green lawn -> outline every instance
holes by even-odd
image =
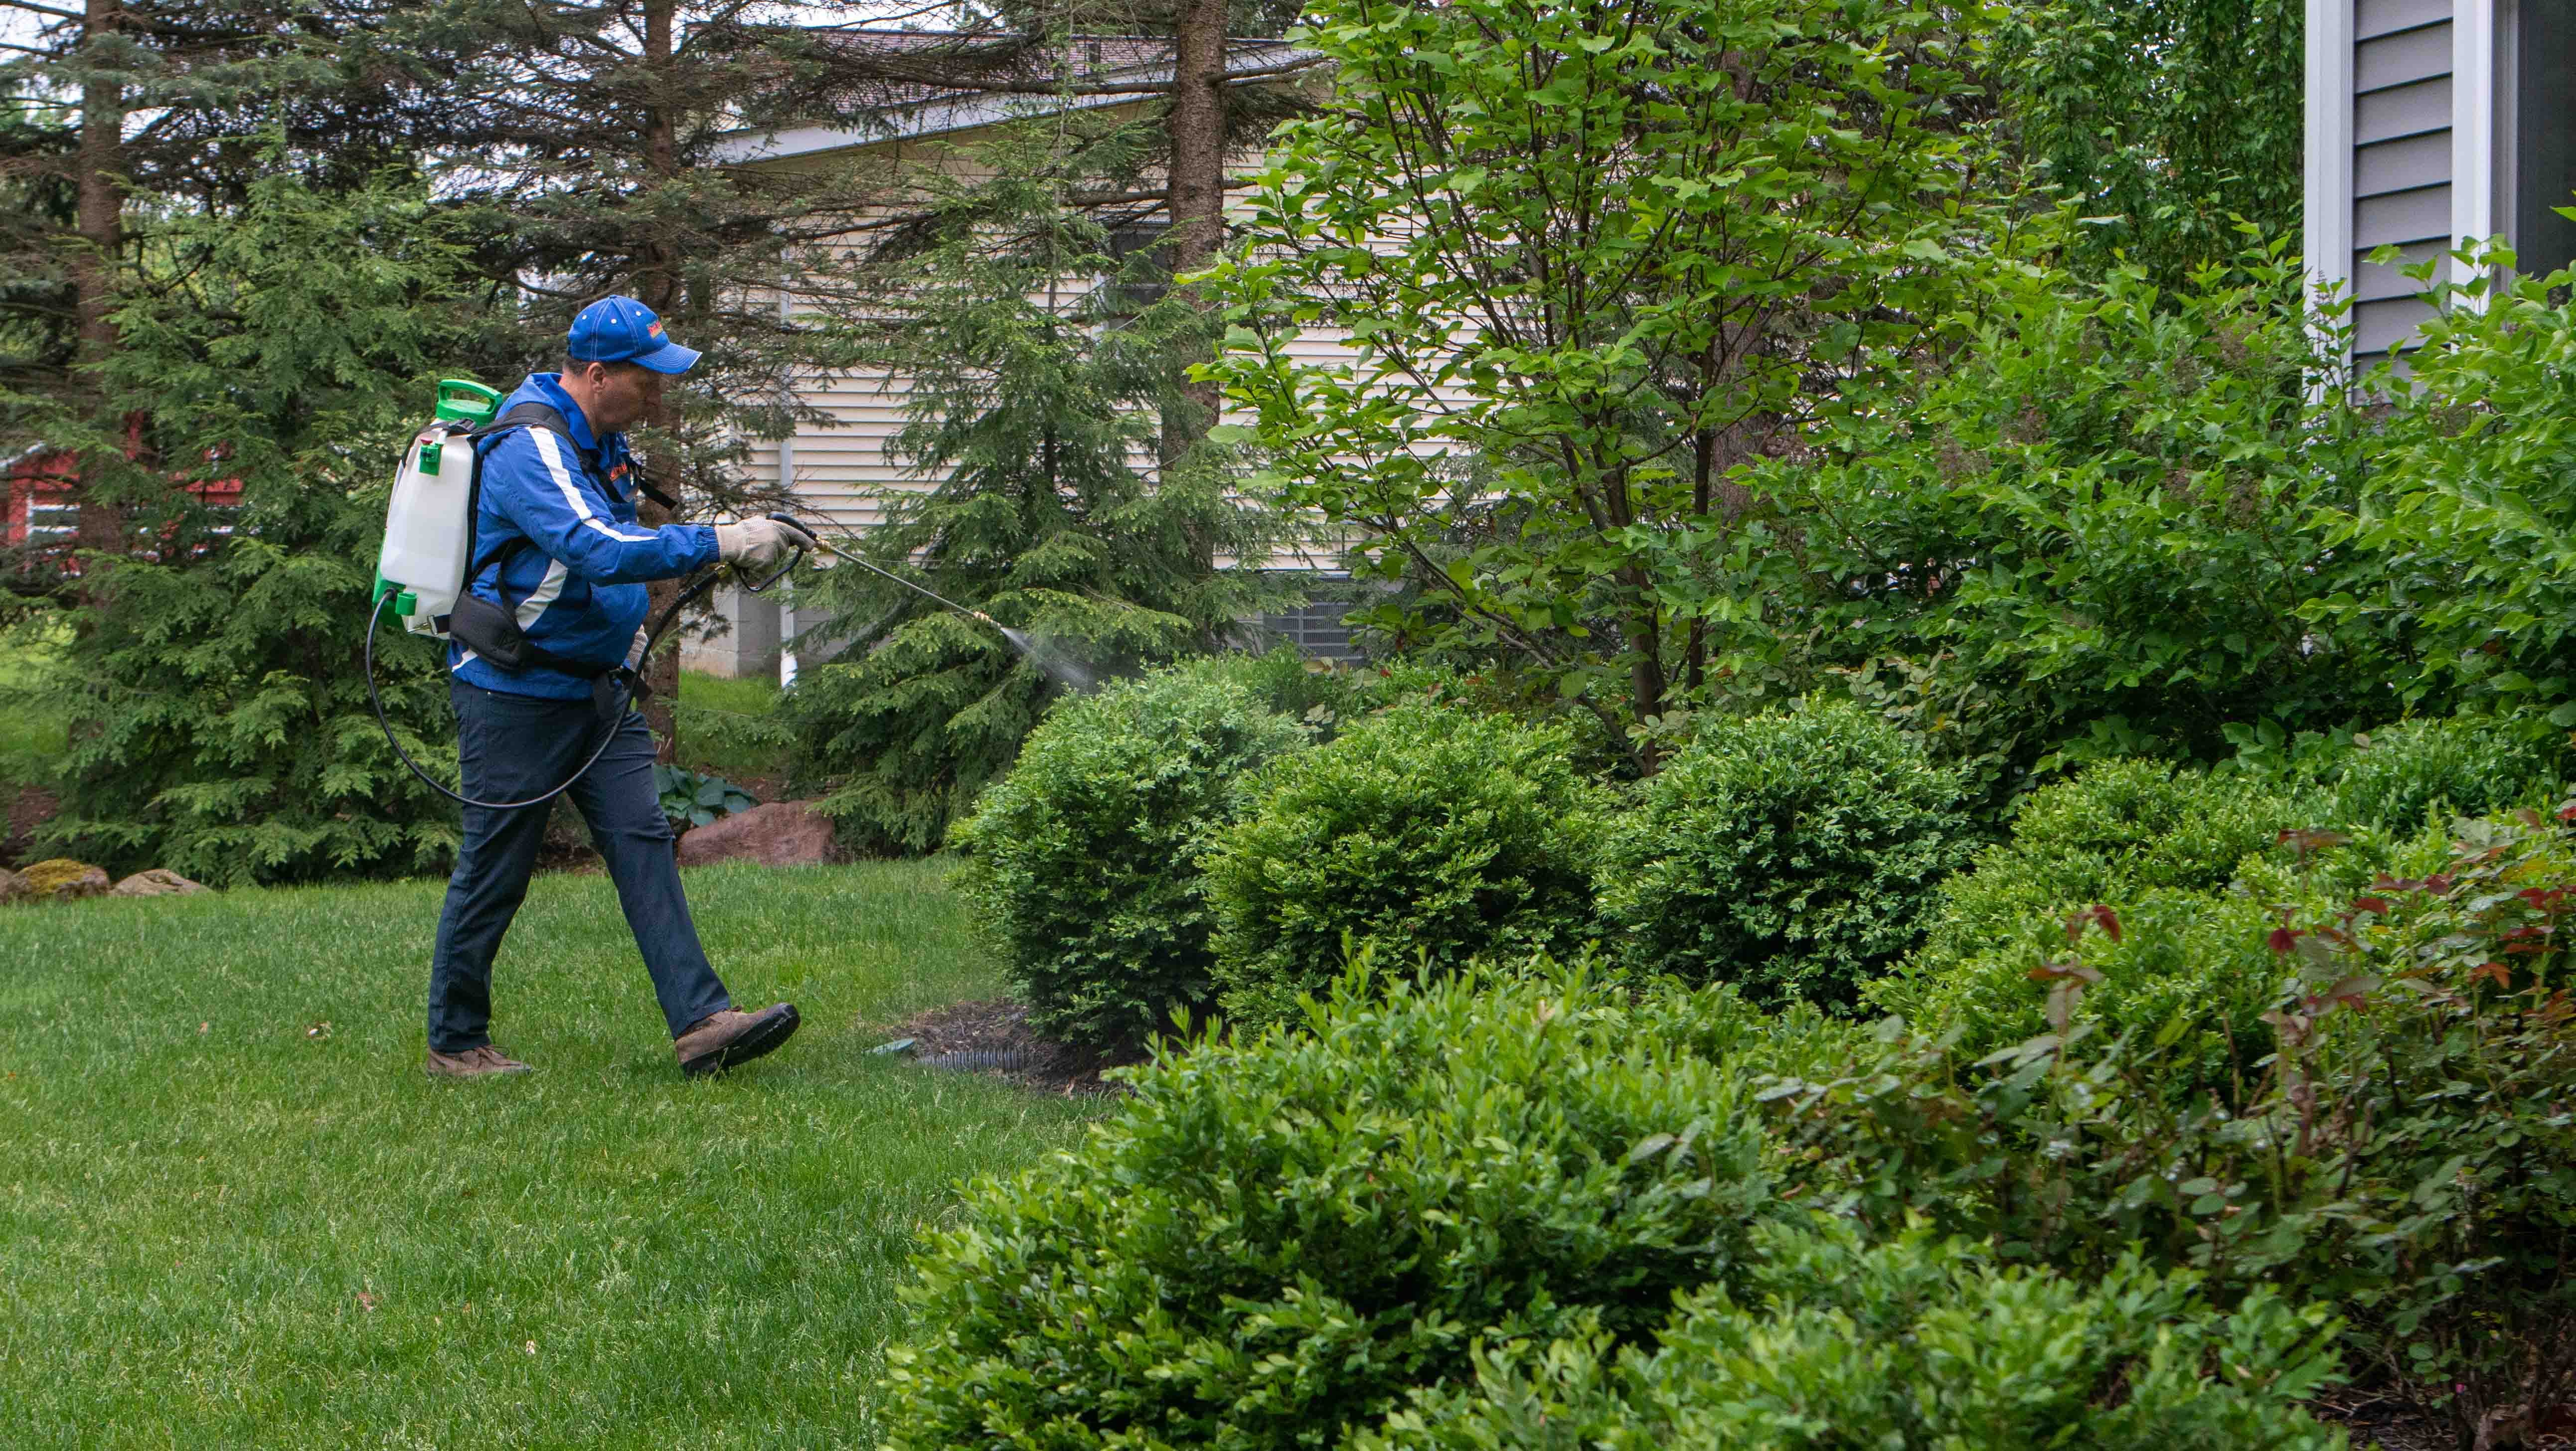
[[[807,1025],[783,1051],[724,1080],[684,1083],[604,878],[540,877],[496,974],[497,1041],[539,1071],[500,1082],[429,1081],[421,1072],[424,975],[442,883],[424,882],[0,910],[0,1442],[15,1446],[814,1446],[872,1444],[869,1405],[909,1246],[950,1211],[959,1177],[1014,1166],[1071,1140],[1085,1108],[978,1080],[951,1078],[869,1056],[883,1025],[921,1007],[997,993],[1000,984],[966,937],[939,863],[805,869],[709,868],[686,877],[711,954],[744,1004],[796,999]]]
[[[42,641],[0,638],[0,786],[43,783],[67,748],[66,722],[58,712],[38,709],[10,692],[32,687],[52,661]]]
[[[774,677],[723,678],[686,670],[682,675],[674,712],[680,764],[690,769],[739,781],[755,776],[774,777],[786,774],[792,757],[792,744],[770,717],[780,693]]]

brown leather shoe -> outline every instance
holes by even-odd
[[[467,1078],[491,1075],[522,1073],[532,1071],[531,1065],[508,1058],[496,1048],[487,1044],[453,1055],[431,1050],[427,1053],[426,1070],[429,1075]]]
[[[764,1055],[783,1044],[799,1027],[799,1015],[793,1004],[779,1003],[752,1015],[729,1009],[700,1020],[681,1033],[674,1046],[685,1076],[694,1077],[720,1072]]]

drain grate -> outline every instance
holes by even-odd
[[[961,1051],[920,1057],[916,1061],[925,1067],[953,1071],[1012,1072],[1023,1071],[1033,1066],[1035,1056],[1023,1049],[986,1049]]]

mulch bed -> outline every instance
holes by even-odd
[[[1117,1063],[1097,1053],[1046,1039],[1028,1027],[1025,1007],[1006,999],[956,1004],[916,1014],[886,1032],[886,1040],[914,1039],[914,1062],[956,1054],[988,1054],[1002,1060],[997,1066],[951,1070],[925,1066],[925,1071],[972,1071],[1037,1091],[1069,1097],[1123,1092],[1123,1086],[1102,1080],[1101,1072]]]
[[[2310,1402],[2310,1409],[2320,1421],[2348,1428],[2356,1451],[2454,1451],[2461,1445],[2447,1416],[2429,1415],[2399,1399],[2362,1388],[2346,1387]],[[2538,1427],[2509,1426],[2491,1440],[2494,1447],[2530,1451],[2563,1451],[2576,1446],[2576,1408],[2556,1405],[2545,1412]]]
[[[11,787],[0,784],[0,795],[8,801],[4,824],[0,824],[0,868],[15,868],[33,857],[29,839],[36,828],[52,818],[59,809],[59,800],[55,793],[33,787]]]
[[[2313,1400],[2308,1406],[2319,1421],[2348,1428],[2356,1451],[2376,1446],[2385,1451],[2455,1451],[2458,1442],[2448,1420],[2428,1416],[2396,1399],[2347,1388]]]

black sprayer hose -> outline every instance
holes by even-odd
[[[543,794],[513,802],[480,801],[463,795],[438,782],[402,747],[385,712],[373,668],[375,639],[384,612],[381,598],[372,607],[363,651],[364,669],[371,704],[379,726],[398,758],[423,782],[442,795],[470,807],[498,810],[515,810],[548,802],[569,789],[597,762],[614,741],[633,698],[631,691],[606,723],[598,745],[564,781]],[[710,570],[702,579],[688,587],[667,607],[648,633],[642,658],[649,658],[654,647],[685,606],[706,591],[720,576],[720,571]]]

